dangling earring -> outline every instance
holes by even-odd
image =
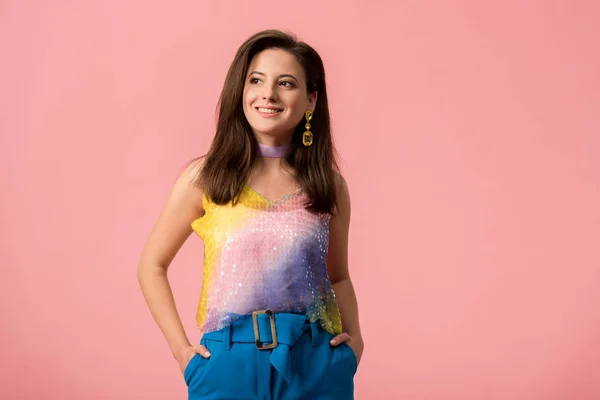
[[[310,122],[312,118],[312,112],[309,108],[309,110],[307,110],[305,114],[306,120],[307,121],[305,125],[306,130],[303,135],[303,139],[302,139],[304,146],[308,147],[312,145],[313,141],[313,135],[311,131],[310,132],[311,127]]]

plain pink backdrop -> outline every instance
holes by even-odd
[[[187,160],[206,152],[214,131],[215,106],[228,67],[239,44],[254,32],[267,28],[291,29],[322,54],[326,67],[334,133],[353,200],[350,265],[358,296],[366,349],[356,380],[356,399],[465,400],[588,400],[600,398],[600,108],[599,5],[593,1],[303,1],[299,2],[199,1],[5,1],[0,2],[0,179],[1,191],[0,240],[1,262],[0,399],[184,399],[186,391],[181,374],[146,307],[137,283],[136,270],[140,252],[179,170]],[[191,341],[198,337],[194,322],[201,281],[202,244],[192,235],[172,264],[170,276],[178,307]]]

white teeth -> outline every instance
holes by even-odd
[[[262,113],[273,114],[281,111],[278,110],[265,108],[258,108],[258,111]]]

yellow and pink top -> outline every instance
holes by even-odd
[[[342,330],[340,312],[326,269],[326,261],[329,239],[329,224],[331,215],[327,213],[316,213],[306,210],[304,205],[309,197],[300,189],[275,201],[269,200],[245,184],[237,204],[218,205],[212,202],[205,196],[203,200],[205,214],[191,223],[193,229],[204,242],[204,259],[203,282],[197,316],[198,325],[201,332],[215,331],[224,328],[243,316],[256,310],[269,309],[276,313],[283,312],[304,314],[312,322],[319,322],[326,331],[338,335]]]

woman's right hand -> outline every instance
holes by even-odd
[[[187,366],[192,358],[197,354],[205,358],[209,358],[210,354],[208,350],[205,346],[198,344],[187,346],[179,349],[176,355],[176,359],[179,365],[181,373],[183,374]]]

